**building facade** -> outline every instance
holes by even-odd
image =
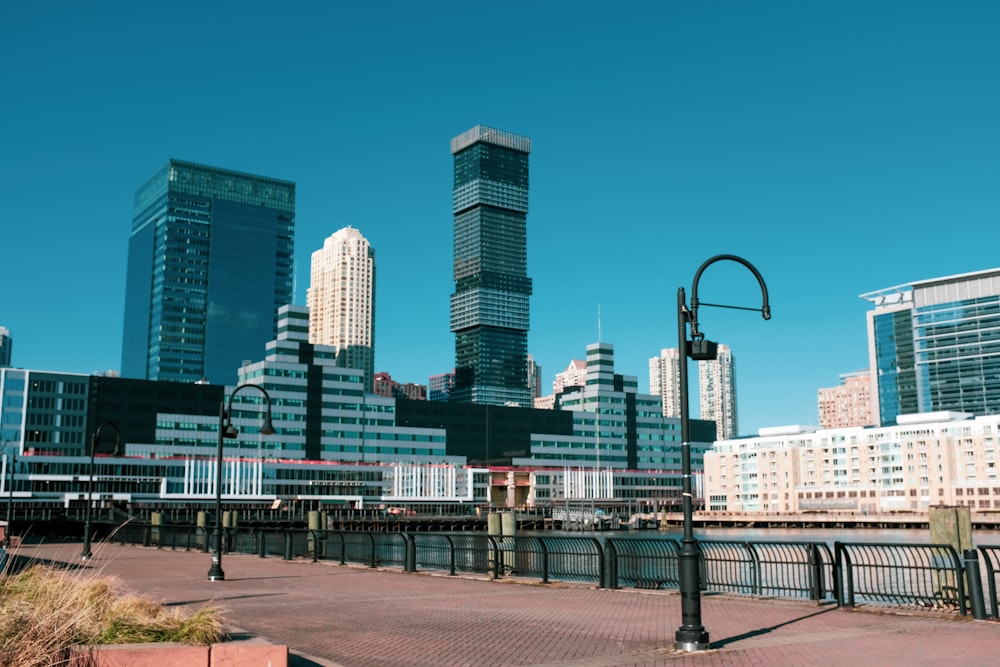
[[[403,397],[413,400],[427,400],[427,386],[411,383],[400,383],[392,379],[390,373],[380,372],[375,374],[373,394],[388,397]]]
[[[529,353],[527,359],[527,382],[530,399],[533,401],[541,396],[541,386],[543,370],[541,366],[534,359]]]
[[[570,387],[582,387],[586,385],[587,371],[587,362],[584,360],[575,359],[570,361],[565,370],[556,374],[553,383],[553,395],[561,394],[566,389]]]
[[[13,357],[12,352],[13,340],[8,329],[4,327],[0,327],[0,368],[11,367]]]
[[[901,415],[896,425],[877,427],[851,427],[819,430],[798,426],[761,429],[758,436],[720,441],[705,456],[705,497],[709,511],[792,513],[818,511],[875,514],[883,512],[926,512],[932,505],[966,505],[974,511],[1000,511],[1000,480],[997,476],[997,463],[1000,458],[1000,415],[974,417],[967,413],[938,412]]]
[[[336,347],[338,364],[363,371],[366,390],[371,391],[374,378],[375,330],[375,253],[369,242],[357,229],[347,227],[339,230],[326,239],[322,248],[312,253],[310,286],[307,290],[307,304],[310,316],[309,329],[309,343]]]
[[[450,400],[451,391],[454,387],[455,373],[453,369],[451,372],[438,374],[430,376],[428,380],[428,401],[443,402]]]
[[[582,384],[566,388],[556,396],[555,412],[569,412],[572,416],[572,433],[564,436],[553,432],[537,432],[532,434],[529,456],[512,458],[514,466],[562,466],[578,468],[604,468],[627,471],[659,471],[674,474],[682,468],[679,418],[667,418],[661,414],[659,397],[638,393],[637,377],[616,374],[614,364],[614,349],[611,343],[596,343],[587,346],[586,376]],[[691,419],[692,442],[691,446],[692,468],[701,471],[703,453],[715,439],[714,423]]]
[[[818,389],[818,410],[820,427],[824,429],[858,426],[871,426],[877,423],[873,410],[871,373],[867,370],[841,374],[839,386]]]
[[[719,343],[716,360],[698,361],[700,415],[702,420],[716,421],[718,439],[729,439],[738,435],[737,403],[735,373],[735,361],[731,350],[728,345]]]
[[[967,412],[976,415],[1000,414],[1000,268],[904,284],[861,295],[875,307],[867,313],[870,366],[872,373],[874,410],[881,425],[892,425],[899,415],[944,411]]]
[[[660,356],[649,359],[649,371],[650,393],[660,397],[662,414],[667,417],[680,418],[681,414],[679,389],[680,381],[680,357],[678,348],[667,348],[661,350]]]
[[[242,361],[256,357],[264,344],[275,337],[277,308],[292,301],[295,183],[170,159],[166,165],[136,192],[129,245],[121,372],[124,377],[185,382],[206,380],[216,384],[231,384]]]
[[[531,406],[527,382],[527,339],[529,327],[529,300],[533,284],[527,273],[528,161],[530,138],[479,125],[451,140],[451,152],[454,157],[453,213],[454,217],[454,273],[455,289],[450,301],[450,329],[455,335],[455,385],[451,393],[451,400],[492,405]]]

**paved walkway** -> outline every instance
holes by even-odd
[[[194,607],[214,600],[226,607],[231,625],[290,647],[293,665],[360,667],[513,666],[562,667],[791,665],[829,667],[841,665],[959,666],[997,665],[1000,646],[1000,623],[941,613],[906,614],[848,610],[806,602],[713,595],[702,597],[702,621],[710,634],[711,650],[685,654],[673,650],[673,636],[680,622],[680,596],[674,591],[603,590],[578,586],[547,585],[409,573],[241,555],[224,556],[225,582],[208,582],[209,554],[100,544],[86,567],[119,577],[132,589],[169,604]],[[78,565],[79,543],[21,546],[18,556]]]

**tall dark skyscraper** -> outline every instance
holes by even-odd
[[[526,218],[528,207],[528,161],[530,138],[483,126],[477,126],[450,141],[454,158],[453,212],[454,216],[454,269],[455,291],[451,296],[450,327],[456,337],[455,381],[450,400],[478,404],[531,406],[527,377],[527,337],[529,326],[529,299],[533,284],[527,275]]]
[[[129,247],[121,372],[124,377],[190,382],[204,378],[215,384],[234,384],[242,360],[258,359],[267,342],[276,338],[277,308],[293,301],[293,263],[295,183],[172,160],[136,192]]]

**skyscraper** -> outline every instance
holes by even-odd
[[[717,359],[698,362],[699,373],[700,419],[715,421],[717,425],[717,439],[724,440],[738,436],[738,429],[734,358],[728,345],[719,343]]]
[[[903,284],[861,295],[875,306],[867,315],[870,360],[874,386],[873,396],[874,412],[882,426],[895,425],[897,415],[946,411],[971,413],[977,416],[1000,413],[1000,334],[1000,275],[999,268]]]
[[[215,384],[232,384],[243,360],[256,358],[264,344],[275,338],[278,307],[292,302],[295,183],[189,163],[173,159],[136,192],[129,246],[121,374],[126,377],[191,382],[204,378]]]
[[[528,368],[527,381],[529,395],[532,400],[538,398],[542,395],[541,390],[542,368],[529,353],[527,359]]]
[[[454,269],[455,291],[451,296],[450,327],[456,337],[455,385],[451,397],[455,401],[497,405],[531,406],[527,382],[527,335],[529,327],[529,299],[533,284],[527,275],[526,218],[528,207],[528,161],[530,138],[479,125],[451,140],[451,152],[454,156],[453,212],[454,216]]]
[[[678,348],[667,348],[661,350],[660,356],[649,359],[649,377],[651,394],[660,396],[662,415],[666,417],[680,418],[681,414],[679,390],[680,380],[680,358]]]
[[[0,327],[0,368],[9,367],[12,365],[12,348],[13,340],[8,329],[4,327]]]
[[[325,239],[324,247],[312,253],[310,286],[307,291],[307,304],[310,312],[309,343],[335,347],[338,365],[363,371],[365,392],[373,392],[374,366],[375,279],[375,253],[367,239],[356,229],[346,226]]]

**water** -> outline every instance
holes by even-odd
[[[832,547],[834,542],[921,544],[932,544],[929,529],[879,529],[859,528],[855,529],[831,528],[779,528],[747,527],[729,528],[696,528],[693,533],[698,540],[760,542],[824,542]],[[673,527],[666,530],[619,531],[523,531],[518,534],[533,536],[597,537],[602,543],[605,538],[630,538],[651,539],[660,538],[680,540],[683,535],[682,529]],[[973,531],[973,546],[1000,545],[1000,531],[990,530]]]

